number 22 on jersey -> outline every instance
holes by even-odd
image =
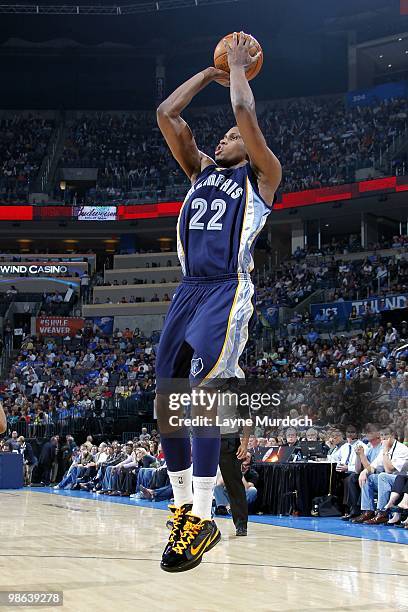
[[[197,211],[191,218],[189,224],[189,230],[205,230],[203,229],[219,231],[222,230],[222,222],[219,221],[223,216],[226,210],[226,202],[222,199],[214,199],[211,204],[211,210],[215,212],[208,221],[205,228],[205,223],[199,220],[205,215],[208,207],[208,204],[206,200],[202,198],[196,198],[191,203],[191,209]]]

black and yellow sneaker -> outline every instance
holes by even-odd
[[[178,539],[171,546],[167,545],[163,554],[160,566],[164,571],[171,572],[180,572],[189,570],[195,567],[201,562],[204,552],[208,552],[212,548],[220,541],[221,537],[220,531],[214,521],[210,520],[203,520],[189,512],[183,518],[183,524]]]
[[[179,507],[173,505],[169,505],[169,509],[172,514],[168,516],[166,526],[170,531],[169,539],[163,554],[164,555],[170,551],[172,547],[178,540],[185,522],[187,513],[191,511],[192,507],[192,504],[185,504]]]

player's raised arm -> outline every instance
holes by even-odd
[[[257,60],[258,55],[251,57],[250,52],[251,37],[241,32],[240,34],[234,33],[231,43],[225,42],[230,70],[230,91],[232,107],[240,133],[248,153],[251,164],[257,176],[260,192],[265,201],[272,204],[274,195],[281,181],[282,173],[280,162],[267,145],[258,123],[256,114],[254,97],[246,76],[245,72],[249,65]]]
[[[197,175],[207,166],[215,162],[212,159],[200,151],[197,146],[191,130],[187,123],[180,117],[181,113],[188,105],[196,94],[213,81],[228,82],[228,74],[211,66],[195,75],[176,89],[166,100],[161,103],[157,110],[157,119],[159,127],[174,157],[190,180],[194,181]]]

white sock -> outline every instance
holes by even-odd
[[[174,499],[174,504],[177,508],[186,503],[192,503],[193,499],[192,484],[192,464],[189,468],[175,472],[168,471],[168,475],[173,489]]]
[[[210,477],[203,477],[193,476],[193,486],[194,490],[193,501],[192,514],[201,518],[201,519],[211,520],[211,512],[213,496],[213,492],[216,480],[216,476]]]

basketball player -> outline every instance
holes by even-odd
[[[162,445],[174,494],[173,527],[162,557],[161,569],[171,572],[181,572],[193,568],[201,562],[203,554],[211,549],[220,539],[220,532],[211,517],[212,499],[220,453],[220,432],[213,419],[209,425],[193,427],[192,460],[189,430],[181,424],[169,427],[169,386],[169,379],[190,379],[191,388],[216,388],[220,379],[245,377],[237,362],[248,339],[248,324],[253,312],[252,300],[254,289],[250,274],[253,269],[252,255],[256,239],[264,225],[273,203],[275,192],[281,180],[281,165],[268,147],[258,125],[253,95],[244,72],[259,56],[251,57],[249,51],[251,37],[235,33],[230,44],[225,42],[231,74],[211,67],[197,74],[179,87],[159,107],[157,113],[158,124],[173,155],[192,182],[180,212],[177,228],[177,249],[184,277],[176,292],[168,312],[160,340],[156,363],[157,398],[156,407]],[[215,151],[215,161],[199,150],[189,127],[180,115],[196,94],[213,81],[230,86],[231,103],[237,124],[223,135]]]

